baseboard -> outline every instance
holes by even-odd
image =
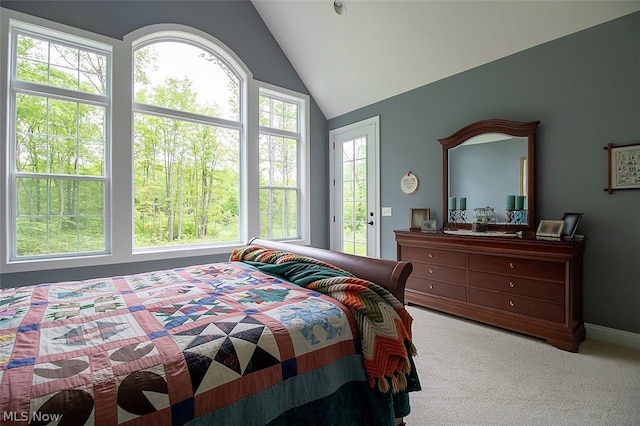
[[[640,350],[640,334],[606,327],[593,324],[585,323],[587,339],[591,340],[591,339],[619,345],[631,348],[636,350]]]

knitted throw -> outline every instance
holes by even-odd
[[[386,393],[391,389],[393,393],[405,390],[407,386],[407,378],[412,369],[410,357],[417,354],[411,340],[411,330],[412,318],[401,303],[383,287],[369,281],[358,278],[349,272],[328,263],[304,256],[254,245],[233,250],[230,260],[248,263],[267,273],[281,277],[297,285],[314,290],[333,297],[349,308],[353,313],[361,337],[365,370],[371,387],[377,386],[381,392]]]

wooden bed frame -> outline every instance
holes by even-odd
[[[348,271],[360,278],[370,281],[385,288],[404,304],[404,296],[406,281],[412,271],[412,263],[405,261],[398,261],[366,257],[313,247],[253,238],[248,243],[262,246],[266,248],[291,252],[297,254],[314,258],[331,264]]]

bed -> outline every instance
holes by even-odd
[[[230,261],[130,275],[72,282],[48,283],[0,290],[0,423],[5,424],[112,425],[188,424],[245,425],[352,424],[389,425],[409,412],[408,393],[420,387],[412,360],[411,319],[404,307],[404,286],[413,266],[407,262],[368,258],[305,246],[254,239],[245,247],[235,250]],[[379,303],[380,296],[371,295],[382,319],[373,320],[349,291],[360,290],[363,283],[391,302]],[[397,348],[400,340],[405,352]],[[370,339],[372,328],[377,335]]]

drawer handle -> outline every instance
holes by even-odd
[[[429,258],[433,258],[433,253],[429,252],[428,255]]]
[[[514,301],[510,300],[512,301],[509,301],[509,304],[512,308],[515,304]]]
[[[509,285],[512,289],[515,285],[515,283],[511,281],[510,280]]]
[[[430,274],[433,274],[433,269],[431,268],[429,268],[428,271]]]
[[[515,265],[512,261],[511,263],[510,261],[509,266],[511,269],[515,268]]]
[[[433,289],[433,284],[430,284],[428,285],[429,289]]]

